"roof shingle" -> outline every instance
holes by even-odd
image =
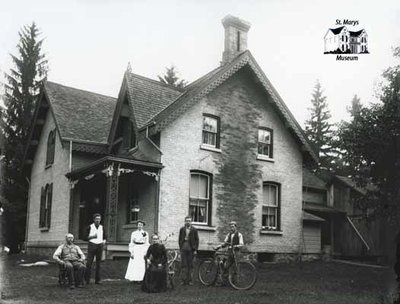
[[[137,126],[139,129],[145,126],[146,122],[169,105],[182,94],[182,91],[172,86],[147,78],[131,73],[126,73],[129,96],[130,97]]]
[[[107,143],[108,136],[110,129],[114,110],[116,103],[116,98],[111,97],[98,94],[65,86],[55,83],[47,81],[45,85],[45,91],[51,105],[61,137],[71,139],[88,141],[98,143]]]

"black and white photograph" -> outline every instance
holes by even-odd
[[[221,304],[285,303],[294,304],[400,304],[400,2],[396,0],[369,1],[263,0],[147,0],[17,0],[0,2],[0,18],[0,304],[100,303]]]

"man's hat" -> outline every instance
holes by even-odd
[[[232,221],[228,224],[230,225],[234,225],[237,226],[237,222],[236,221]]]

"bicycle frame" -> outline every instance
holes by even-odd
[[[213,258],[217,264],[218,266],[218,270],[217,275],[221,281],[221,282],[225,282],[222,276],[227,274],[229,268],[233,266],[234,264],[234,267],[237,267],[237,260],[236,255],[233,249],[228,249],[227,251],[222,253],[217,250],[216,251]],[[233,257],[233,260],[228,264],[229,257]]]

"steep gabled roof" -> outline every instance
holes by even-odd
[[[349,31],[351,37],[357,37],[361,35],[359,34],[362,34],[364,30],[358,30],[360,31],[352,32],[354,31]]]
[[[125,75],[127,86],[128,95],[131,102],[132,109],[135,117],[136,124],[139,129],[143,127],[147,121],[154,117],[158,113],[174,101],[177,97],[181,95],[182,91],[170,85],[164,84],[158,81],[154,80],[128,72],[126,72]]]
[[[62,141],[73,141],[72,150],[100,154],[107,154],[107,140],[111,125],[112,115],[116,102],[115,98],[77,89],[46,81],[42,88],[41,96],[35,107],[35,113],[31,124],[29,136],[25,148],[23,164],[30,165],[32,162],[37,149],[37,144],[41,135],[45,119],[51,114],[55,123],[57,132]]]
[[[116,103],[116,98],[102,95],[95,93],[69,87],[51,82],[46,82],[44,89],[51,108],[62,139],[75,140],[106,144],[110,130],[114,110]]]
[[[249,51],[245,51],[239,55],[229,63],[210,72],[186,87],[184,92],[178,96],[175,100],[165,107],[159,113],[152,117],[148,116],[149,118],[146,123],[142,124],[143,126],[155,124],[157,130],[161,130],[172,122],[198,101],[223,83],[238,71],[245,66],[249,66],[254,74],[274,103],[279,113],[287,124],[295,137],[301,144],[303,151],[307,152],[313,161],[317,162],[317,157],[314,151],[310,145],[303,131],[281,98],[259,66]]]
[[[346,26],[342,26],[334,29],[328,29],[331,31],[336,35],[340,33],[345,27]]]

